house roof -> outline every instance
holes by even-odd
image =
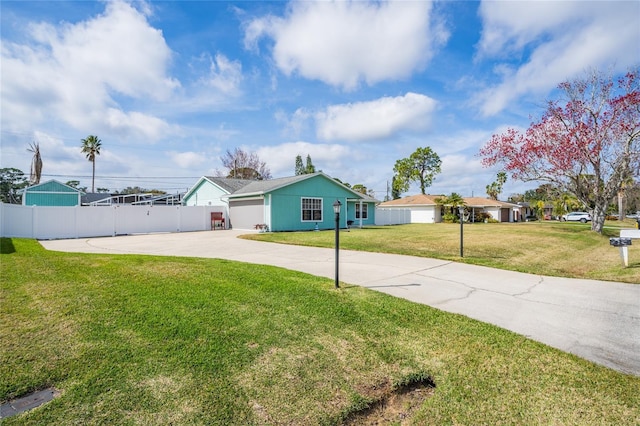
[[[298,182],[305,180],[318,174],[309,174],[265,180],[250,181],[250,183],[235,191],[230,195],[235,196],[261,195],[292,184]]]
[[[498,201],[492,199],[479,197],[463,197],[463,198],[467,207],[478,207],[482,208],[487,207],[502,207],[502,203]]]
[[[52,179],[47,181],[32,185],[22,189],[20,192],[25,193],[23,192],[30,191],[34,191],[43,190],[40,188],[44,188],[43,191],[50,191],[51,186],[57,186],[65,190],[65,192],[74,193],[72,192],[81,193],[83,192],[80,189],[72,187],[54,179]]]
[[[229,193],[235,192],[255,181],[243,179],[228,178],[222,177],[205,176],[205,178],[218,186]]]
[[[418,194],[382,203],[378,206],[383,207],[402,207],[425,206],[431,206],[438,205],[437,199],[447,197],[443,195],[438,195]],[[520,207],[519,205],[491,199],[478,197],[464,197],[463,200],[468,207],[476,207],[480,208],[491,207]]]
[[[398,199],[387,201],[380,204],[379,203],[379,207],[396,207],[427,206],[432,206],[437,205],[436,199],[444,197],[444,195],[438,195],[418,194],[414,195],[405,197]]]
[[[375,202],[377,203],[380,201],[368,194],[359,193],[358,191],[358,193],[361,197],[363,201],[371,202]]]
[[[192,193],[198,189],[203,181],[207,181],[218,187],[222,190],[228,194],[232,193],[254,181],[248,180],[221,177],[207,176],[202,176],[196,183],[195,185],[190,188],[184,196],[183,199],[186,199],[191,196]]]
[[[227,196],[229,198],[263,195],[276,190],[314,177],[321,176],[341,186],[356,196],[354,198],[373,202],[377,200],[365,194],[354,191],[327,175],[321,172],[316,173],[308,174],[266,180],[250,181],[251,182]]]
[[[522,207],[516,204],[500,201],[487,198],[477,197],[465,197],[464,200],[468,207],[477,207],[481,208],[488,207],[498,207],[503,208]]]

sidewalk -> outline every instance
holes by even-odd
[[[340,250],[340,282],[361,286],[493,324],[624,373],[640,376],[640,285],[541,276],[418,257]],[[294,246],[237,239],[242,231],[207,231],[189,233],[157,234],[85,239],[40,241],[49,250],[92,253],[149,254],[153,255],[216,258],[277,266],[333,279],[335,268],[335,249]]]

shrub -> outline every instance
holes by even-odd
[[[456,215],[452,213],[447,213],[442,216],[442,221],[446,223],[457,223],[458,221],[458,219]]]

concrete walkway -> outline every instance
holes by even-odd
[[[624,373],[640,376],[640,285],[539,276],[426,258],[340,250],[340,282],[354,284],[493,324]],[[241,231],[208,231],[188,233],[157,234],[66,240],[40,241],[49,250],[92,253],[137,254],[215,258],[278,266],[333,279],[335,270],[334,249],[305,247],[250,241],[237,238]]]

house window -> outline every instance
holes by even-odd
[[[355,205],[355,218],[358,219],[367,219],[368,217],[368,213],[367,204],[363,204],[357,203]]]
[[[320,198],[302,198],[301,201],[302,220],[303,222],[307,221],[322,222],[322,208],[323,200]]]

